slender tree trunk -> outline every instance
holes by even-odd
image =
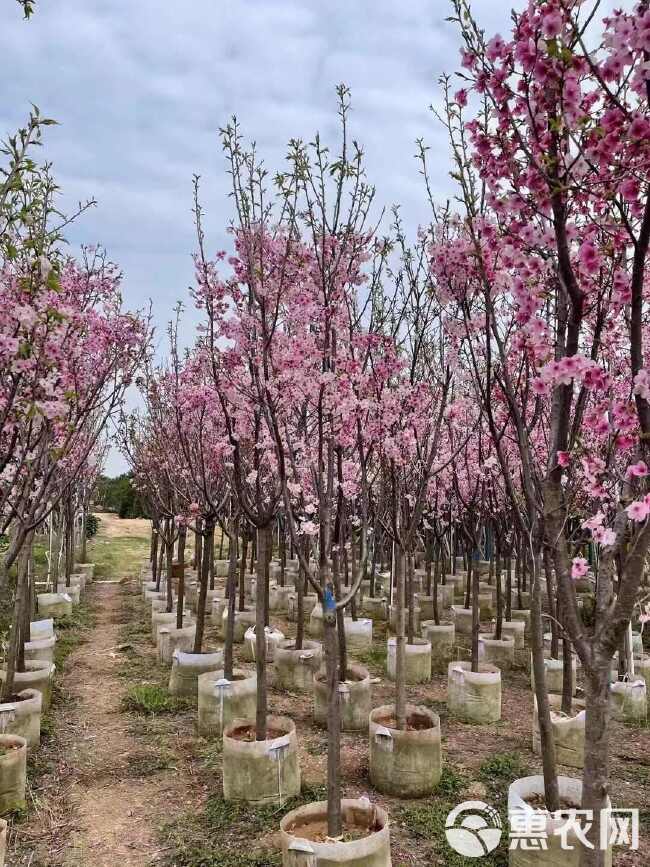
[[[340,725],[339,662],[337,657],[336,612],[324,610],[324,646],[328,702],[327,715],[328,742],[327,751],[327,794],[328,806],[327,815],[329,836],[335,838],[342,834],[340,771]]]
[[[338,647],[338,681],[343,682],[347,680],[347,650],[344,625],[344,610],[341,608],[336,608],[336,627]],[[334,553],[332,557],[332,580],[335,596],[337,600],[341,597],[340,576],[340,561],[338,553]]]
[[[541,589],[539,579],[539,555],[530,563],[533,569],[531,592],[531,626],[532,660],[540,735],[546,806],[552,813],[560,808],[555,745],[551,724],[550,708],[546,683],[546,673],[544,659],[543,628],[541,606]]]
[[[87,527],[87,507],[84,503],[82,514],[81,535],[81,542],[80,563],[87,563],[87,539],[86,535]]]
[[[279,551],[280,567],[279,586],[284,588],[285,584],[286,556],[286,531],[280,518],[279,521]]]
[[[265,627],[269,626],[269,613],[270,601],[269,597],[270,591],[270,555],[272,551],[273,532],[271,527],[267,529],[265,555],[263,563],[264,571],[264,580],[262,588],[261,600],[263,604],[264,608],[263,614]]]
[[[33,530],[28,533],[25,544],[25,553],[23,566],[25,587],[24,590],[24,603],[22,607],[22,616],[21,639],[18,645],[18,650],[17,671],[25,671],[25,642],[30,641],[31,623],[32,617],[34,610],[33,599],[34,601],[34,575],[32,558],[33,548],[34,531]]]
[[[465,608],[468,609],[471,607],[471,603],[473,582],[473,559],[471,553],[468,547],[467,562],[467,585],[465,599]]]
[[[197,618],[193,653],[202,653],[205,619],[207,592],[209,581],[209,566],[210,560],[214,558],[214,530],[215,524],[214,519],[212,517],[205,519],[205,529],[203,555],[202,571],[199,584],[199,593],[197,605]]]
[[[74,516],[71,501],[68,497],[66,502],[65,547],[65,579],[66,587],[70,587],[71,582],[70,579],[74,566]]]
[[[168,522],[168,534],[165,541],[166,555],[166,612],[170,614],[173,610],[173,568],[173,525],[171,521]]]
[[[295,650],[300,650],[303,648],[304,634],[304,594],[307,577],[299,560],[298,580],[296,589],[297,597],[297,629],[295,645]],[[304,552],[304,556],[309,566],[309,550],[308,543],[305,543]]]
[[[241,612],[245,610],[245,578],[247,561],[248,539],[245,528],[242,531],[242,550],[241,559],[239,565],[239,589],[238,610]]]
[[[547,588],[547,601],[550,618],[551,642],[550,656],[558,660],[559,652],[558,609],[556,601],[557,595],[552,568],[552,564],[550,552],[546,546],[543,553],[543,562]]]
[[[496,608],[497,606],[496,619],[495,636],[496,640],[502,640],[503,609],[502,574],[501,546],[497,540],[496,547],[496,567],[495,571],[496,593]]]
[[[179,530],[177,550],[178,554],[179,573],[177,597],[177,628],[180,629],[183,623],[184,599],[185,587],[185,555],[186,535],[187,531],[185,527],[180,527]]]
[[[157,567],[158,553],[158,540],[159,540],[157,524],[156,522],[152,522],[151,539],[151,547],[150,551],[151,555],[150,559],[152,571],[152,578],[158,590],[158,571]]]
[[[370,598],[375,598],[375,588],[377,564],[377,559],[381,545],[380,541],[375,537],[373,537],[372,548],[372,556],[369,585],[369,594]]]
[[[158,547],[159,545],[157,572],[157,581],[156,592],[160,592],[160,587],[162,582],[163,570],[163,564],[165,559],[166,545],[164,535],[159,540]]]
[[[505,618],[507,622],[512,622],[512,567],[511,550],[509,550],[506,562],[506,589],[505,593],[506,597],[505,602]]]
[[[585,670],[586,715],[585,722],[585,754],[583,776],[582,809],[592,811],[594,820],[586,835],[594,848],[590,850],[585,847],[581,855],[581,867],[604,867],[605,852],[600,849],[600,811],[606,807],[609,790],[609,702],[609,670],[611,662],[609,658],[602,657],[596,659],[596,665]]]
[[[438,598],[439,576],[439,570],[440,558],[438,557],[434,566],[433,587],[433,612],[435,625],[439,625],[440,623]],[[428,583],[430,587],[430,563],[429,565]]]
[[[413,556],[410,551],[406,556],[407,572],[408,616],[408,644],[413,644],[415,637],[415,614],[413,578]]]
[[[396,543],[395,547],[394,562],[397,594],[396,645],[396,692],[395,711],[397,728],[402,731],[406,729],[406,696],[405,673],[406,638],[405,631],[405,612],[406,600],[404,560],[403,553]]]
[[[20,646],[24,642],[23,629],[23,613],[26,602],[25,594],[26,590],[26,571],[24,567],[24,556],[22,551],[18,559],[17,570],[16,591],[9,643],[6,655],[5,668],[6,673],[0,698],[0,703],[8,702],[14,694],[14,686],[15,674],[20,654]]]
[[[199,576],[201,574],[203,542],[203,537],[201,532],[197,531],[194,535],[195,544],[194,557],[194,568]]]
[[[562,644],[563,650],[562,654],[563,666],[562,689],[561,711],[567,715],[571,715],[572,711],[574,685],[573,668],[573,651],[571,643],[568,638],[564,638]]]
[[[256,736],[257,741],[267,740],[267,695],[266,672],[266,645],[264,609],[264,593],[267,538],[269,527],[262,527],[257,529],[257,548],[256,581],[257,592],[256,613],[256,663],[257,685]]]
[[[472,672],[479,672],[479,660],[478,656],[479,648],[480,617],[479,600],[479,571],[476,567],[472,572],[471,589],[472,597],[471,601],[472,615],[471,657],[471,668]]]
[[[234,628],[236,605],[237,559],[238,522],[233,521],[231,525],[229,543],[229,561],[227,590],[228,606],[228,613],[226,623],[224,650],[224,677],[231,681],[233,677],[233,660]]]

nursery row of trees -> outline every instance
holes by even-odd
[[[348,129],[349,92],[338,88],[342,138],[334,153],[316,136],[311,144],[292,139],[284,167],[271,175],[234,122],[221,131],[235,204],[231,252],[211,253],[205,236],[198,178],[195,183],[196,278],[192,296],[201,320],[192,349],[180,349],[177,322],[169,328],[169,359],[161,366],[152,358],[147,320],[122,310],[119,273],[99,249],[86,249],[77,261],[66,255],[60,236],[70,219],[57,211],[55,181],[31,156],[48,121],[36,112],[4,148],[0,185],[0,533],[10,537],[0,568],[0,583],[17,582],[2,697],[9,697],[33,611],[34,589],[28,554],[34,537],[56,510],[62,530],[66,577],[78,514],[84,514],[97,473],[100,435],[136,374],[144,409],[120,418],[119,437],[153,526],[151,561],[158,587],[165,578],[168,610],[183,624],[184,541],[189,527],[196,535],[200,582],[195,651],[201,652],[208,589],[213,585],[215,529],[229,540],[228,619],[224,674],[232,676],[232,632],[236,607],[242,608],[247,557],[256,564],[257,740],[267,740],[266,657],[270,557],[276,543],[282,565],[289,550],[300,562],[296,648],[302,643],[302,599],[310,588],[322,604],[328,703],[328,833],[336,838],[342,830],[339,758],[340,683],[349,676],[343,612],[355,615],[359,588],[390,560],[397,617],[396,729],[409,727],[404,674],[406,646],[414,641],[413,561],[423,555],[438,622],[438,591],[456,555],[464,552],[469,573],[465,606],[473,610],[472,669],[478,669],[479,571],[471,567],[476,553],[494,545],[498,638],[516,592],[530,591],[533,663],[548,808],[560,806],[544,666],[544,619],[570,662],[571,647],[583,666],[587,706],[583,807],[595,812],[583,863],[601,864],[599,816],[608,799],[608,701],[611,660],[621,647],[633,672],[629,623],[643,599],[639,592],[650,542],[650,374],[647,368],[647,260],[650,241],[650,13],[647,0],[598,22],[598,2],[534,0],[514,16],[511,34],[487,39],[463,0],[453,0],[454,18],[463,42],[460,88],[443,77],[440,119],[448,134],[456,193],[450,202],[438,203],[426,146],[418,146],[424,188],[431,202],[431,221],[409,244],[398,208],[379,220],[361,149]],[[576,581],[588,582],[588,605],[576,592]],[[182,564],[174,599],[174,549]]]
[[[2,701],[13,695],[14,672],[24,666],[23,645],[29,638],[29,624],[34,615],[36,597],[31,552],[36,533],[47,533],[49,576],[55,587],[60,573],[68,582],[73,564],[76,535],[81,541],[81,557],[85,557],[85,515],[106,448],[104,432],[138,366],[148,337],[148,321],[122,309],[119,272],[99,248],[85,248],[78,259],[71,258],[63,243],[64,228],[93,202],[82,204],[76,214],[65,215],[59,210],[58,190],[49,165],[37,162],[36,153],[45,127],[54,123],[34,109],[27,123],[2,145],[0,172],[0,534],[9,540],[0,557],[0,586],[4,595],[11,587],[15,601],[10,639],[4,662]]]
[[[234,612],[237,557],[243,573],[249,539],[256,538],[258,600],[277,527],[283,555],[287,540],[323,607],[329,701],[329,832],[340,834],[338,763],[338,682],[347,678],[342,612],[353,603],[360,582],[372,576],[383,545],[393,550],[398,613],[396,722],[405,727],[404,648],[414,629],[408,590],[409,563],[423,549],[435,582],[448,570],[449,556],[464,549],[472,557],[490,531],[499,564],[514,556],[530,582],[535,682],[542,734],[547,806],[560,806],[544,676],[541,576],[545,575],[553,629],[574,649],[584,669],[587,704],[583,807],[598,813],[608,798],[608,692],[612,656],[624,642],[639,595],[650,537],[647,451],[650,438],[650,380],[647,368],[647,257],[650,238],[650,120],[648,114],[650,13],[646,2],[597,23],[597,4],[562,0],[532,3],[514,17],[511,36],[486,39],[463,0],[454,0],[454,17],[464,44],[460,89],[444,77],[442,121],[448,132],[456,189],[453,202],[437,203],[426,146],[419,153],[433,218],[410,246],[397,209],[389,225],[373,222],[374,189],[364,175],[362,152],[348,131],[349,93],[338,88],[342,138],[335,153],[320,140],[290,142],[285,166],[272,175],[244,143],[236,121],[222,131],[235,211],[231,254],[210,255],[203,228],[198,179],[194,203],[198,242],[193,299],[202,319],[193,348],[182,353],[172,326],[169,359],[162,367],[149,363],[140,383],[145,409],[122,421],[122,442],[155,525],[153,563],[165,552],[169,571],[175,537],[192,527],[204,546],[201,599],[208,589],[215,526],[230,539],[229,601]],[[257,603],[257,739],[266,738],[264,605]],[[589,578],[592,604],[579,608],[575,580]],[[473,584],[475,634],[472,662],[476,666],[478,573]],[[590,865],[603,857],[597,847],[584,855]],[[589,833],[599,840],[598,820]]]

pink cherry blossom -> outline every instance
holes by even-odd
[[[582,577],[588,574],[589,566],[588,562],[585,558],[577,557],[572,559],[571,577],[575,579]]]

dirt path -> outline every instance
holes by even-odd
[[[95,626],[86,642],[73,651],[67,659],[62,680],[63,696],[53,713],[53,739],[44,746],[46,759],[55,761],[46,776],[38,779],[33,805],[35,809],[26,828],[18,827],[18,839],[23,838],[18,864],[76,867],[142,867],[154,861],[159,854],[155,838],[156,829],[178,809],[182,809],[191,797],[187,778],[172,767],[160,766],[160,745],[130,731],[131,717],[120,712],[120,701],[129,683],[119,674],[125,663],[119,650],[120,627],[124,620],[123,607],[130,588],[117,583],[96,582],[87,589],[88,604],[95,617]],[[33,848],[24,844],[30,839],[37,842]]]

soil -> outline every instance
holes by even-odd
[[[412,714],[408,716],[406,723],[406,731],[421,731],[433,728],[431,721],[427,716],[423,715]],[[398,730],[397,718],[393,715],[385,715],[387,716],[375,717],[374,722],[383,726],[389,729]]]
[[[531,795],[524,798],[525,803],[537,810],[548,811],[544,796],[545,795]],[[567,798],[560,798],[560,806],[559,808],[561,811],[580,810],[580,804]]]
[[[31,700],[32,696],[27,696],[20,694],[13,694],[3,701],[5,703],[10,704],[14,704],[19,703],[23,701],[27,701]]]
[[[14,751],[22,749],[22,744],[0,744],[0,757],[5,756],[9,754]]]
[[[89,603],[97,618],[91,642],[75,649],[66,660],[63,682],[65,701],[53,709],[54,740],[47,745],[50,772],[45,773],[33,786],[29,820],[15,827],[15,840],[20,851],[11,865],[42,867],[146,867],[159,850],[157,830],[169,816],[171,803],[179,811],[197,805],[200,794],[196,792],[192,775],[180,767],[163,769],[153,775],[147,772],[147,754],[138,740],[129,733],[129,717],[120,712],[120,703],[128,684],[117,675],[121,660],[115,649],[119,644],[123,591],[119,584],[96,581],[86,591]],[[142,765],[145,776],[137,776],[138,765]]]
[[[228,737],[231,739],[244,742],[254,742],[256,730],[255,726],[242,726],[228,732]],[[288,731],[284,728],[275,728],[269,725],[267,728],[267,734],[266,741],[273,740],[288,734]]]
[[[286,830],[295,837],[319,843],[330,842],[335,842],[329,836],[327,832],[327,819],[321,819],[297,824]],[[365,838],[381,828],[375,828],[371,829],[344,822],[342,832],[341,838],[335,838],[340,842],[349,842]]]

